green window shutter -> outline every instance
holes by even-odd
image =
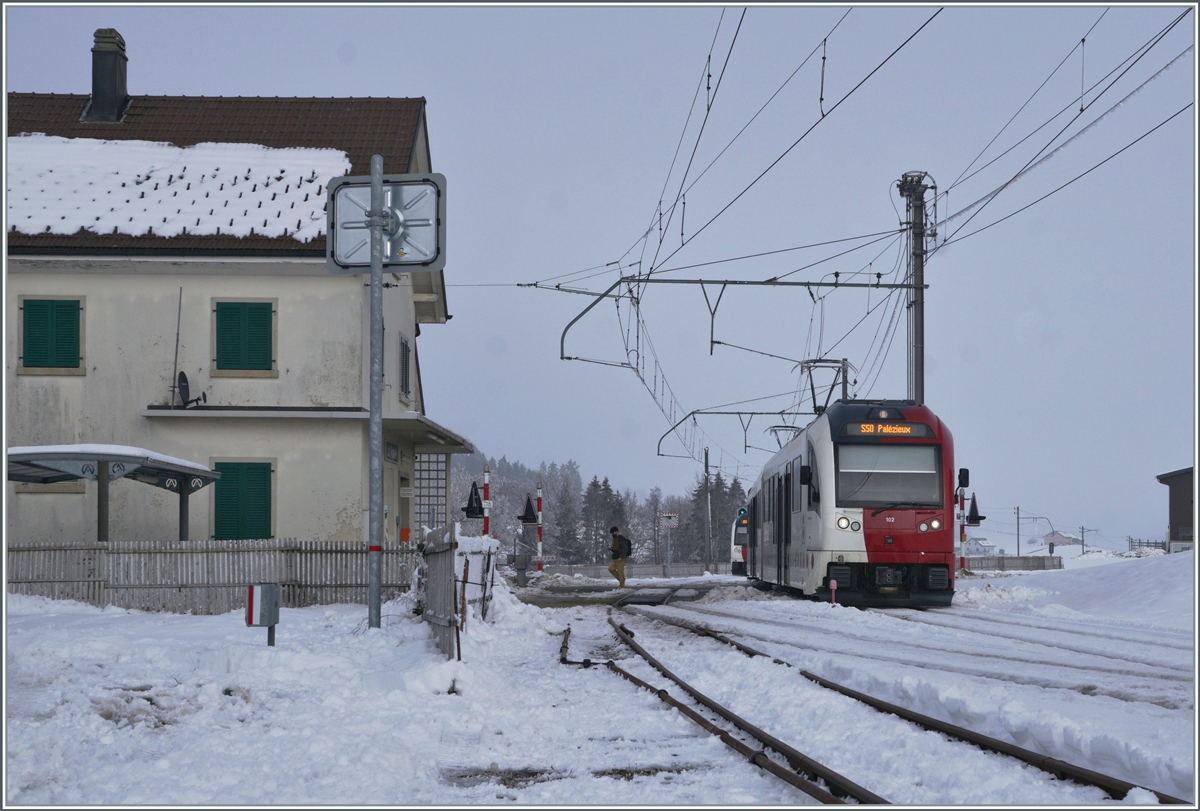
[[[55,336],[53,361],[50,365],[57,367],[77,368],[80,363],[80,304],[79,300],[57,300],[53,302]]]
[[[240,303],[218,302],[216,306],[216,365],[218,369],[241,369],[243,339],[242,317],[244,305]]]
[[[411,395],[410,380],[410,347],[408,342],[405,338],[401,337],[400,342],[400,389],[406,395]]]
[[[233,463],[216,463],[214,469],[222,475],[215,483],[215,516],[214,539],[233,539],[241,537],[239,530],[240,500],[242,464]]]
[[[22,304],[23,310],[22,363],[23,367],[44,368],[78,368],[80,364],[80,300],[37,300],[27,299]]]
[[[23,367],[45,367],[49,365],[52,354],[52,301],[38,300],[24,300],[23,305]]]
[[[273,368],[273,348],[272,344],[273,324],[272,304],[268,302],[217,302],[216,307],[217,333],[216,343],[217,349],[216,365],[218,369],[257,370],[269,370]]]
[[[215,516],[214,539],[258,539],[271,537],[271,463],[216,463],[213,468],[222,474],[215,484]]]
[[[245,538],[270,538],[271,532],[270,463],[265,463],[245,464],[243,479],[243,530]]]
[[[245,368],[270,370],[272,366],[272,305],[268,303],[246,303],[246,348],[245,352],[246,364]]]

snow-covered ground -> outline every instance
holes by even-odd
[[[487,621],[468,617],[461,662],[445,660],[403,600],[384,605],[384,628],[367,630],[365,605],[282,609],[275,648],[266,647],[266,630],[246,628],[240,612],[219,616],[158,615],[8,594],[6,602],[6,800],[8,804],[801,804],[809,798],[770,777],[650,695],[603,668],[582,669],[558,663],[563,630],[571,626],[570,658],[610,659],[657,686],[664,680],[616,640],[604,605],[541,609],[521,603],[499,582]],[[1195,802],[1194,559],[1192,553],[1127,559],[1109,553],[1105,566],[961,579],[954,608],[928,611],[863,611],[766,595],[731,577],[704,578],[720,585],[697,603],[639,608],[617,615],[664,664],[754,723],[894,802],[904,804],[1098,804],[1105,794],[930,733],[818,687],[788,669],[685,633],[654,618],[699,620],[809,671],[933,716]],[[1127,801],[1154,801],[1149,792],[1134,792]]]

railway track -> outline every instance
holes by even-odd
[[[1110,628],[1104,633],[1098,632],[1094,623],[1065,620],[1036,619],[1006,611],[1002,617],[988,616],[981,612],[978,616],[966,616],[962,614],[938,614],[939,618],[961,617],[972,622],[990,623],[1010,629],[1016,626],[1029,630],[1048,631],[1059,634],[1074,634],[1084,630],[1090,637],[1154,648],[1163,648],[1187,653],[1189,657],[1193,649],[1192,638],[1190,632],[1167,628],[1157,628],[1158,638],[1147,638],[1144,631],[1139,633],[1131,629]],[[887,616],[925,622],[928,618],[918,612],[904,609],[896,609],[886,612]],[[884,614],[880,609],[866,609],[871,613]],[[1119,633],[1120,630],[1128,630],[1128,633]]]
[[[1073,659],[1021,656],[1007,656],[981,650],[973,653],[964,649],[963,645],[952,647],[926,643],[920,645],[921,652],[937,654],[936,658],[926,656],[918,659],[902,652],[892,652],[881,646],[886,640],[881,636],[808,626],[805,630],[807,643],[786,639],[775,639],[761,630],[768,625],[794,631],[797,623],[716,610],[708,606],[678,605],[670,608],[756,626],[755,630],[737,630],[739,635],[800,649],[822,652],[837,650],[839,655],[904,665],[920,669],[962,674],[1008,683],[1080,692],[1078,673],[1087,674],[1085,694],[1104,696],[1125,702],[1154,704],[1168,709],[1190,708],[1192,676],[1176,669],[1151,666],[1104,666],[1098,661],[1114,662],[1111,658],[1096,660],[1073,655]],[[1104,685],[1097,675],[1140,678],[1145,684],[1136,695],[1131,695],[1126,686]],[[1035,676],[1013,671],[1006,663],[1036,665],[1045,671],[1043,675]],[[829,638],[828,645],[813,641],[821,638]],[[662,612],[656,611],[651,616],[662,618]]]
[[[837,804],[844,803],[843,797],[852,797],[862,803],[889,805],[887,801],[761,730],[672,676],[697,701],[731,723],[739,730],[763,743],[787,759],[791,770],[771,759],[763,748],[754,748],[718,726],[690,707],[678,701],[665,690],[657,688],[615,664],[611,658],[602,663],[589,660],[573,661],[567,656],[571,630],[568,624],[560,650],[560,663],[588,667],[602,665],[639,687],[647,690],[700,726],[753,764],[822,803]],[[631,633],[610,620],[619,638],[661,671],[661,666],[632,640]],[[828,790],[818,784],[816,779],[824,779],[832,790]]]
[[[700,704],[767,748],[779,753],[791,768],[791,772],[766,756],[765,749],[756,749],[737,739],[688,707],[608,660],[603,665],[636,684],[654,693],[760,767],[822,802],[843,802],[847,799],[870,804],[887,804],[887,800],[760,729],[702,693],[669,670],[633,638],[634,632],[610,618],[609,622],[620,640]],[[836,684],[707,629],[679,622],[670,623],[691,633],[715,640],[752,657],[765,657],[774,663],[792,668],[809,681],[844,695],[884,713],[891,714],[922,727],[989,751],[1005,755],[1042,770],[1056,777],[1099,788],[1115,799],[1122,799],[1138,786],[1131,783],[1045,756],[903,708]],[[568,659],[569,626],[560,649],[560,662],[588,667],[595,664],[589,660],[574,662]],[[1163,804],[1189,804],[1160,792],[1150,790]],[[829,789],[816,784],[822,780]]]

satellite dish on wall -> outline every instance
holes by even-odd
[[[182,371],[178,372],[177,389],[184,408],[186,408],[200,402],[206,402],[206,394],[202,392],[200,396],[194,399],[189,399],[190,395],[190,386],[186,374]]]

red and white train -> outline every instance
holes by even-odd
[[[817,599],[859,606],[949,607],[953,598],[955,569],[953,443],[950,431],[928,407],[908,401],[839,400],[832,404],[768,461],[748,494],[749,540],[746,568],[747,576]],[[967,472],[962,470],[958,480],[965,484]]]

